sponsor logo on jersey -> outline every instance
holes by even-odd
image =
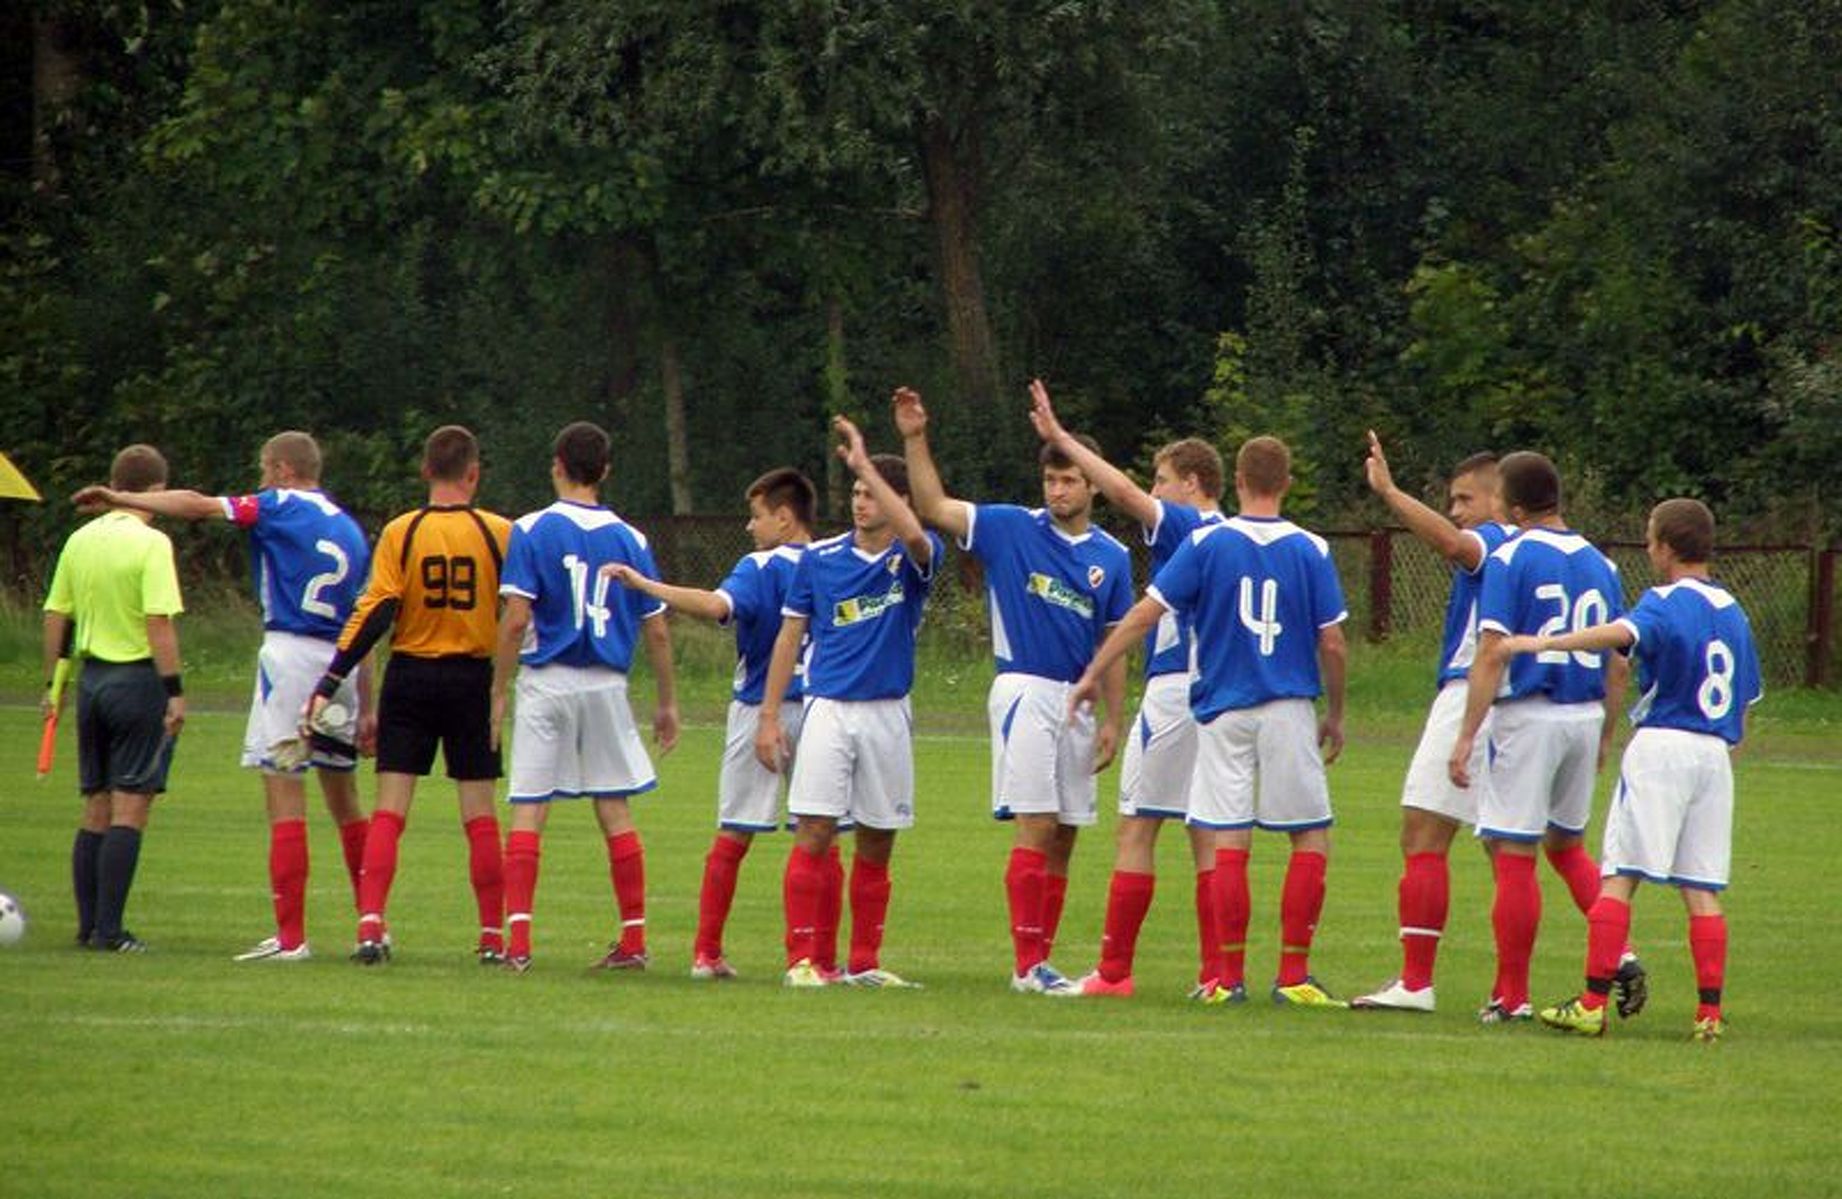
[[[905,597],[904,590],[899,582],[885,594],[855,597],[834,604],[833,623],[835,627],[842,627],[882,617],[888,610],[901,604]]]
[[[1038,572],[1032,572],[1029,577],[1027,589],[1028,593],[1052,605],[1073,611],[1085,619],[1091,619],[1094,612],[1094,605],[1091,598],[1080,593],[1064,581]]]

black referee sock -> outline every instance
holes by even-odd
[[[104,836],[100,856],[95,936],[105,946],[122,936],[125,907],[138,862],[142,836],[141,830],[121,825],[112,825]]]
[[[96,919],[100,857],[105,838],[103,833],[81,828],[76,833],[72,851],[71,867],[73,888],[79,920],[78,942],[87,942],[95,929]]]

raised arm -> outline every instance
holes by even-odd
[[[1468,571],[1478,570],[1485,548],[1479,538],[1467,535],[1446,517],[1400,489],[1395,483],[1378,437],[1372,429],[1368,432],[1369,454],[1365,467],[1368,485],[1409,531],[1448,561]]]
[[[614,580],[624,587],[644,593],[685,614],[719,623],[729,618],[731,611],[730,601],[720,592],[669,584],[651,579],[630,565],[623,563],[610,563],[602,567],[600,573]]]
[[[864,483],[879,506],[888,516],[895,535],[903,544],[918,567],[926,571],[933,570],[933,544],[915,511],[884,479],[867,453],[860,431],[848,418],[838,415],[833,418],[834,429],[842,440],[836,452],[856,477]]]
[[[918,393],[904,386],[895,391],[892,401],[895,424],[902,437],[914,510],[924,522],[963,542],[970,528],[968,504],[947,495],[932,457],[927,435],[928,416]]]
[[[105,486],[88,486],[72,494],[72,502],[79,510],[90,511],[106,508],[131,509],[165,517],[196,521],[213,518],[228,519],[230,515],[221,499],[190,490],[168,490],[144,492],[118,491]]]
[[[1031,423],[1043,441],[1062,451],[1114,507],[1147,530],[1155,526],[1159,518],[1158,502],[1126,474],[1084,445],[1061,425],[1054,411],[1046,388],[1040,380],[1031,380]]]

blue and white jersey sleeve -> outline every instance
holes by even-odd
[[[513,524],[509,537],[504,561],[500,574],[500,594],[506,596],[515,596],[530,600],[537,599],[542,585],[539,566],[530,529],[522,520]]]
[[[1158,515],[1154,524],[1141,527],[1141,532],[1150,551],[1150,571],[1154,578],[1199,527],[1221,522],[1220,512],[1203,512],[1191,506],[1155,499]],[[1174,612],[1166,612],[1147,634],[1144,646],[1145,673],[1147,678],[1189,671],[1191,663],[1191,627],[1188,619]]]
[[[1638,727],[1667,728],[1718,736],[1734,745],[1742,739],[1745,709],[1763,696],[1762,672],[1747,615],[1731,594],[1717,584],[1697,579],[1688,579],[1648,591],[1621,621],[1637,639],[1631,651],[1636,659],[1639,696],[1630,716]]]
[[[728,611],[719,623],[738,625],[759,619],[762,614],[761,605],[764,599],[763,572],[757,554],[749,554],[739,559],[716,589],[716,593],[724,597]],[[778,605],[774,615],[778,617]]]
[[[1513,533],[1510,527],[1493,521],[1465,531],[1463,535],[1475,540],[1481,549],[1478,565],[1472,569],[1454,566],[1450,591],[1443,624],[1440,664],[1437,681],[1440,686],[1466,678],[1476,653],[1479,599],[1485,566],[1491,556]]]
[[[732,696],[738,703],[759,704],[765,696],[766,677],[782,622],[782,603],[802,552],[801,548],[786,547],[752,553],[741,558],[716,590],[728,600],[729,610],[724,622],[734,629],[737,657]],[[802,692],[802,671],[798,663],[784,698],[797,700]]]

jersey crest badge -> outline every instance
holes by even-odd
[[[1088,567],[1087,576],[1090,587],[1097,590],[1107,577],[1105,567],[1095,564]]]

